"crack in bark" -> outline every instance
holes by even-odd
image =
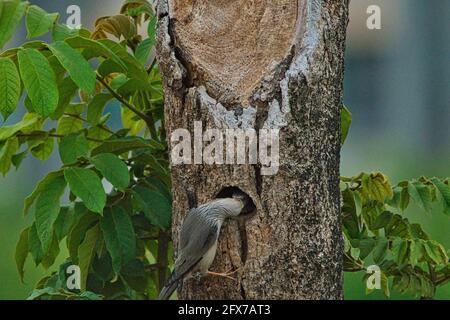
[[[247,232],[246,228],[245,221],[238,221],[238,227],[240,238],[241,245],[240,250],[241,261],[243,265],[244,266],[247,260],[248,250],[248,245]]]

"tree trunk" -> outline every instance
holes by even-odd
[[[340,109],[342,104],[345,39],[348,16],[348,0],[275,0],[158,0],[158,59],[165,86],[165,124],[169,137],[176,129],[185,128],[194,136],[195,121],[201,121],[203,132],[208,128],[227,129],[255,129],[259,136],[262,129],[279,130],[279,169],[271,174],[263,164],[195,164],[202,159],[196,157],[192,164],[172,165],[173,193],[173,237],[176,250],[182,220],[189,209],[225,193],[227,187],[236,187],[248,194],[256,205],[256,214],[244,222],[230,220],[222,227],[216,259],[210,270],[217,272],[239,269],[236,282],[222,277],[208,277],[186,280],[179,292],[179,297],[186,299],[342,299],[343,268],[342,263],[343,243],[340,225],[339,163],[340,159]],[[276,152],[276,143],[270,150]]]

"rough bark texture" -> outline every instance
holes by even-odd
[[[342,299],[342,242],[340,224],[339,162],[340,158],[340,109],[342,101],[343,64],[348,13],[348,0],[319,1],[315,0],[284,1],[204,0],[160,0],[158,7],[158,58],[164,80],[166,99],[166,127],[169,134],[179,128],[188,129],[193,135],[194,121],[203,121],[203,128],[253,128],[257,131],[262,128],[280,129],[280,168],[276,175],[263,176],[259,165],[184,165],[172,167],[173,189],[173,238],[176,249],[181,222],[188,209],[215,198],[224,187],[235,186],[249,194],[257,208],[256,215],[244,224],[233,221],[225,223],[221,233],[217,255],[211,270],[220,272],[240,268],[237,282],[217,277],[207,277],[185,281],[179,293],[180,298],[194,299]],[[238,25],[244,26],[246,21],[251,21],[244,34],[232,35],[220,28],[220,24],[233,25],[226,17],[233,17]],[[207,49],[201,46],[203,40],[217,46],[219,60],[209,57]],[[221,13],[213,10],[223,11],[224,21],[205,19],[206,16],[218,17]],[[253,48],[265,42],[272,42],[269,48]],[[239,38],[238,44],[225,40],[229,36]],[[266,32],[261,43],[253,38]],[[267,16],[274,19],[274,24],[266,22]],[[220,52],[221,39],[226,47]],[[281,29],[276,23],[284,24]],[[244,48],[238,53],[232,52]]]

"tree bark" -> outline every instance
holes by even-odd
[[[342,263],[343,243],[340,225],[339,163],[340,159],[340,109],[342,104],[345,39],[348,16],[348,0],[278,0],[274,1],[258,0],[159,0],[157,47],[159,64],[165,88],[165,125],[169,136],[175,129],[184,128],[193,134],[195,121],[202,121],[203,129],[216,128],[224,130],[228,128],[280,129],[279,145],[280,163],[278,173],[264,176],[261,165],[222,165],[188,164],[172,166],[173,194],[173,225],[172,229],[175,251],[183,217],[189,209],[214,198],[226,187],[238,187],[250,196],[256,207],[256,214],[244,223],[231,220],[224,224],[219,240],[217,256],[210,270],[218,272],[239,269],[236,282],[222,277],[208,277],[186,280],[179,292],[179,297],[186,299],[343,299],[343,270]]]

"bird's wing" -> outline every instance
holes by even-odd
[[[198,212],[191,210],[184,222],[183,225],[180,237],[180,248],[179,255],[176,261],[171,279],[168,283],[168,285],[179,280],[181,278],[186,274],[193,270],[197,264],[198,264],[209,249],[214,245],[217,240],[219,231],[217,225],[208,223]]]

